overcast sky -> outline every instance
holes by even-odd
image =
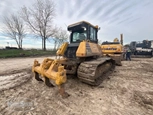
[[[124,41],[124,43],[129,43],[132,41],[140,41],[145,39],[152,40],[153,40],[153,0],[54,0],[54,1],[56,5],[56,16],[54,20],[54,21],[57,25],[62,27],[66,29],[66,26],[73,23],[83,20],[85,20],[93,24],[94,25],[98,25],[102,28],[101,29],[98,34],[100,36],[98,36],[101,41],[112,41],[115,37],[120,38],[120,34],[123,33]],[[3,25],[2,20],[3,16],[7,15],[10,13],[16,13],[23,5],[28,6],[29,6],[34,3],[35,0],[21,0],[8,0],[0,0],[0,30],[2,30]],[[0,46],[2,46],[6,45],[7,40],[8,41],[14,45],[16,44],[12,41],[12,40],[2,36],[2,34],[0,34]],[[30,40],[30,38],[28,38],[23,42],[23,46],[32,47],[31,41],[35,42],[33,41],[35,40]],[[41,41],[37,41],[37,43],[41,48]],[[47,44],[50,45],[52,44]],[[36,44],[35,47],[37,46]]]

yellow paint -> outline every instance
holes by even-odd
[[[66,82],[66,70],[65,70],[63,65],[62,67],[60,63],[64,61],[65,61],[65,59],[61,60],[59,60],[47,59],[49,58],[45,59],[44,60],[42,64],[39,64],[37,60],[34,61],[34,64],[32,68],[32,71],[35,72],[39,73],[42,77],[46,77],[55,81],[56,85],[60,85]]]
[[[76,55],[78,57],[85,57],[86,55],[86,41],[82,41],[84,42],[80,42],[79,46],[77,50]]]
[[[101,55],[99,54],[101,54],[101,50],[99,50],[98,46],[99,48],[98,44],[94,43],[91,43],[89,42],[90,47],[93,54]]]
[[[112,41],[115,42],[119,42],[119,40],[120,39],[116,38]]]
[[[123,52],[123,46],[120,44],[108,44],[106,45],[101,45],[102,53],[104,54],[108,54],[121,53]]]
[[[99,45],[95,43],[92,43],[88,41],[84,41],[80,43],[76,53],[77,58],[78,57],[83,57],[96,56],[97,55],[98,56],[102,55],[101,49]],[[89,46],[89,48],[86,47]]]
[[[68,44],[67,42],[65,43],[63,43],[56,53],[57,56],[63,56],[67,48]]]

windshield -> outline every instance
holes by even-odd
[[[87,39],[87,35],[86,32],[72,32],[72,42],[80,42],[86,39]]]

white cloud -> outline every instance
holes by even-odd
[[[99,0],[87,0],[57,0],[55,1],[56,7],[56,16],[54,20],[57,25],[62,27],[66,29],[66,26],[75,22],[82,21],[80,20],[85,20],[96,25],[98,24],[101,28],[99,32],[99,38],[103,41],[107,41],[105,40],[111,41],[115,38],[117,37],[119,38],[121,33],[123,33],[125,42],[128,43],[133,40],[153,39],[152,37],[153,35],[153,25],[152,21],[153,19],[152,15],[153,7],[153,1],[151,0],[147,0],[143,1],[139,0],[127,0],[129,1],[121,0],[116,0],[118,1],[110,0],[105,1]],[[26,6],[30,6],[36,0],[28,0],[24,1],[16,0],[4,0],[0,2],[0,18],[1,18],[9,13],[14,13],[19,10],[21,6],[25,5]],[[41,39],[40,42],[29,40],[29,44],[31,44],[30,42],[36,43],[37,44],[41,46]],[[34,46],[35,47],[38,45]]]

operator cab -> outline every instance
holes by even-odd
[[[98,26],[94,26],[91,24],[85,21],[81,21],[81,22],[76,23],[68,26],[68,31],[69,31],[71,32],[70,37],[70,43],[79,43],[83,41],[84,40],[89,40],[91,42],[98,43],[97,34],[98,30]]]
[[[76,52],[80,43],[81,42],[87,40],[94,43],[98,43],[97,34],[99,28],[97,27],[99,26],[94,26],[91,24],[85,21],[80,21],[82,22],[75,23],[71,25],[69,25],[67,29],[71,32],[70,35],[70,44],[69,44],[65,53],[65,57],[75,59],[76,57]]]

